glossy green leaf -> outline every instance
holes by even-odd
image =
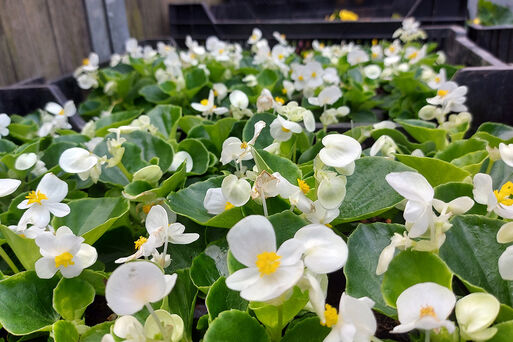
[[[96,130],[95,135],[101,137],[106,135],[109,133],[108,130],[110,128],[114,128],[129,124],[142,113],[142,109],[136,109],[134,110],[125,111],[121,112],[113,113],[107,116],[101,118],[95,122],[95,126]]]
[[[167,139],[175,137],[179,121],[182,116],[182,112],[181,107],[172,105],[158,105],[146,114],[150,118],[151,124],[158,128],[158,132],[164,135]]]
[[[209,327],[203,339],[204,342],[217,342],[221,341],[226,342],[238,342],[242,341],[249,342],[270,342],[269,336],[267,334],[265,329],[255,318],[251,317],[248,313],[237,310],[229,310],[221,313],[212,323]]]
[[[260,86],[264,88],[272,89],[272,88],[278,80],[279,76],[277,72],[273,70],[269,69],[263,69],[257,76],[257,81],[259,85]]]
[[[123,216],[128,213],[129,207],[128,201],[122,198],[105,197],[103,198],[88,198],[70,201],[68,204],[71,210],[69,215],[62,217],[55,217],[52,222],[53,226],[57,228],[61,226],[67,226],[77,235],[84,237],[85,243],[92,244],[97,240],[118,220]]]
[[[64,319],[72,321],[81,319],[88,305],[89,305],[94,301],[95,293],[94,287],[86,281],[79,278],[62,278],[57,285],[53,292],[53,307]]]
[[[72,322],[60,320],[53,324],[53,328],[52,326],[54,341],[57,342],[79,342],[79,334],[75,326]]]
[[[201,292],[207,293],[209,288],[221,276],[214,260],[209,256],[203,252],[196,257],[194,259],[191,266],[191,278],[195,285]]]
[[[232,129],[237,120],[233,118],[227,117],[229,118],[224,118],[217,121],[213,124],[207,124],[203,125],[203,127],[208,136],[210,140],[216,147],[220,154],[224,142],[230,135]]]
[[[276,241],[278,246],[287,240],[293,238],[296,232],[301,228],[309,224],[305,220],[292,212],[288,210],[276,214],[270,215],[268,218],[272,225],[275,231],[276,237]]]
[[[303,318],[297,323],[289,327],[288,327],[282,340],[282,342],[294,342],[298,341],[305,342],[323,342],[324,338],[331,332],[331,329],[327,327],[321,325],[319,318],[316,315],[311,317]]]
[[[16,256],[20,262],[26,270],[34,270],[34,264],[41,256],[39,247],[35,244],[35,240],[20,236],[12,231],[4,225],[0,225],[0,232],[2,233],[3,237],[14,252]]]
[[[485,132],[490,134],[502,140],[508,141],[507,140],[513,139],[513,127],[506,125],[502,123],[488,122],[481,124],[478,129],[477,132]]]
[[[252,149],[251,152],[259,171],[263,171],[264,170],[271,174],[275,172],[278,172],[286,179],[292,184],[297,184],[297,180],[302,178],[301,172],[295,163],[290,160],[268,152],[264,150],[260,150]]]
[[[416,284],[426,282],[433,282],[452,289],[452,278],[453,274],[449,268],[439,257],[434,254],[429,252],[407,251],[403,251],[394,257],[384,275],[382,285],[382,293],[386,303],[392,307],[396,307],[396,300],[403,291]]]
[[[497,332],[492,338],[487,341],[490,342],[510,342],[513,335],[513,319],[512,321],[504,322],[493,326],[497,328]]]
[[[430,125],[432,123],[421,120],[412,119],[410,120],[396,120],[411,136],[421,143],[431,141],[433,141],[439,150],[445,148],[447,144],[447,131]]]
[[[262,130],[254,145],[258,149],[262,149],[268,146],[273,143],[274,139],[270,134],[270,124],[276,119],[276,115],[268,113],[257,113],[250,118],[247,122],[243,130],[243,141],[249,142],[253,138],[254,132],[254,125],[259,121],[263,121],[266,123],[266,127]]]
[[[52,308],[52,298],[53,290],[59,280],[57,278],[47,279],[39,279],[34,271],[25,271],[17,274],[0,282],[0,324],[10,333],[16,335],[24,335],[43,330],[47,331],[51,329],[52,324],[59,319],[59,314]]]
[[[450,182],[460,182],[471,175],[469,172],[445,161],[426,157],[419,157],[408,155],[396,155],[396,158],[401,162],[415,169],[425,177],[432,186],[436,186],[442,184]]]
[[[102,337],[106,334],[110,333],[111,327],[114,323],[114,322],[109,321],[111,322],[106,322],[95,325],[88,329],[85,333],[81,335],[80,340],[80,342],[96,342],[101,341]]]
[[[219,277],[210,288],[206,297],[205,302],[208,310],[210,322],[219,316],[218,315],[225,311],[236,309],[242,311],[246,311],[248,305],[247,301],[241,298],[239,292],[229,289],[226,285],[224,277]]]
[[[190,174],[200,175],[205,173],[209,166],[209,156],[208,151],[205,147],[199,140],[195,139],[183,139],[178,145],[178,150],[187,152],[191,155],[193,162],[193,167]]]
[[[449,162],[453,160],[461,157],[468,153],[478,151],[486,150],[486,142],[482,140],[472,139],[466,140],[459,140],[451,143],[444,149],[440,151],[435,154],[435,158],[437,158]]]
[[[145,100],[151,103],[160,104],[165,104],[171,102],[172,98],[167,93],[163,92],[161,88],[158,85],[154,84],[148,84],[139,89],[139,95],[143,96]]]
[[[202,69],[198,68],[190,68],[184,72],[185,83],[188,96],[192,96],[198,92],[203,86],[207,84],[208,79],[205,73]]]

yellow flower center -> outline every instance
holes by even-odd
[[[278,57],[279,60],[281,60],[285,57],[284,56],[283,54],[279,54]]]
[[[320,48],[324,48],[325,46],[325,44],[324,43],[320,43],[319,46]]]
[[[329,328],[337,324],[338,320],[338,314],[336,308],[333,308],[331,305],[327,304],[325,306],[326,309],[324,315],[325,313],[325,323],[320,324]]]
[[[378,56],[379,55],[375,52],[372,53],[372,58],[377,58]]]
[[[58,114],[59,115],[64,115],[65,113],[64,114],[64,109],[61,109]]]
[[[283,98],[276,96],[275,99],[275,101],[283,105],[285,101],[284,100]]]
[[[389,51],[393,53],[395,51],[395,47],[396,46],[392,45],[389,47]]]
[[[208,104],[208,99],[204,99],[202,100],[201,100],[200,104],[204,106],[207,106]]]
[[[287,93],[287,91],[284,87],[282,90],[282,94],[286,95]]]
[[[88,58],[85,58],[82,60],[82,64],[85,66],[90,64],[90,60]]]
[[[235,207],[232,203],[228,202],[226,202],[224,210],[227,211],[225,210],[229,210]]]
[[[303,81],[304,79],[304,78],[301,74],[298,78],[299,81]]]
[[[35,203],[42,204],[41,201],[44,200],[45,200],[49,198],[43,193],[38,190],[37,193],[34,191],[31,192],[24,198],[28,199],[27,205],[29,205]]]
[[[323,224],[329,228],[333,228],[333,226],[329,223],[325,223],[327,224]]]
[[[304,181],[300,179],[297,179],[298,185],[301,191],[305,194],[307,194],[310,190],[310,186]]]
[[[140,236],[139,239],[134,242],[135,248],[137,250],[139,250],[143,244],[147,242],[148,239],[142,236]]]
[[[311,77],[314,78],[317,76],[316,72],[312,72]]]
[[[254,33],[251,37],[252,40],[256,40],[257,38],[257,37]]]
[[[219,51],[219,54],[223,54],[224,53],[224,49],[219,49],[218,53]]]
[[[448,90],[443,90],[441,89],[437,91],[437,95],[441,97],[445,97],[449,92]]]
[[[373,40],[372,38],[372,46],[374,46],[378,44],[378,39],[374,38]]]
[[[154,204],[146,204],[145,206],[144,204],[142,208],[144,213],[147,214],[149,213],[153,205]]]
[[[279,256],[274,252],[264,252],[256,256],[257,258],[256,265],[259,270],[261,278],[262,277],[273,273],[279,268],[281,256]]]
[[[282,126],[281,130],[284,132],[288,133],[289,131],[290,133],[290,130]]]
[[[440,77],[436,76],[438,77],[434,77],[436,78],[434,79],[436,83],[439,83],[440,81]]]
[[[413,59],[417,57],[418,56],[418,52],[416,51],[412,53],[408,56],[408,59],[412,60]]]
[[[213,92],[215,97],[216,96],[217,98],[218,94],[217,90],[215,90],[214,88]]]
[[[430,316],[434,318],[437,318],[436,314],[433,307],[428,305],[426,306],[421,307],[420,312],[420,318],[427,317],[425,316]]]
[[[65,252],[59,255],[54,258],[55,263],[55,267],[57,268],[61,266],[65,267],[65,268],[71,265],[75,265],[74,264],[73,260],[72,262],[73,256],[72,254],[68,252]]]
[[[196,55],[193,53],[191,53],[190,56],[191,59],[196,59]]]
[[[248,148],[248,144],[246,142],[242,142],[240,146],[241,149],[247,149]]]
[[[513,183],[509,181],[503,185],[499,191],[495,189],[494,193],[496,197],[498,202],[507,206],[509,206],[513,205],[513,199],[509,197],[513,195]]]
[[[286,39],[286,35],[285,34],[281,34],[280,36],[284,41]]]

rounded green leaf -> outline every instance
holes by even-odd
[[[142,109],[136,109],[134,110],[124,111],[111,114],[103,117],[96,121],[95,126],[96,130],[95,135],[101,137],[106,135],[109,133],[108,130],[110,128],[114,128],[129,124],[142,113]]]
[[[449,182],[461,182],[471,175],[470,172],[445,161],[432,158],[398,154],[396,157],[399,161],[415,169],[425,177],[432,186],[435,186]]]
[[[238,342],[242,341],[249,342],[269,342],[270,340],[265,329],[255,318],[251,317],[248,313],[237,310],[230,310],[222,313],[217,317],[209,327],[203,339],[204,342],[217,342],[221,341],[226,342]]]
[[[229,289],[226,285],[224,276],[216,280],[208,292],[205,302],[209,313],[209,318],[211,321],[218,317],[218,315],[225,311],[236,309],[242,311],[246,311],[248,305],[247,301],[241,298],[239,292]]]
[[[111,326],[115,323],[113,322],[104,322],[91,327],[81,336],[80,341],[83,342],[96,342],[101,341],[102,337],[106,334],[110,334]]]
[[[87,307],[90,304],[94,301],[95,293],[95,288],[86,281],[79,278],[62,278],[57,285],[53,292],[53,307],[64,319],[72,321],[72,320],[80,320]]]
[[[146,114],[150,119],[151,124],[157,127],[159,133],[165,136],[166,139],[173,138],[175,137],[179,121],[182,116],[182,111],[181,107],[172,105],[158,105]]]
[[[254,125],[259,121],[263,121],[266,123],[266,127],[262,130],[254,146],[258,149],[262,149],[268,146],[273,143],[274,139],[270,134],[270,124],[276,119],[275,115],[268,113],[257,113],[250,118],[247,122],[243,130],[243,138],[242,140],[247,142],[251,140],[254,134]]]
[[[220,275],[215,262],[212,258],[203,252],[194,258],[191,267],[191,278],[195,285],[201,292],[207,293],[209,288],[215,281],[219,279]]]
[[[205,146],[197,139],[183,139],[178,145],[178,150],[187,152],[191,155],[193,162],[193,167],[190,174],[200,175],[205,173],[209,166],[209,153]]]
[[[492,338],[487,341],[490,342],[510,342],[513,335],[513,321],[507,321],[509,322],[504,322],[496,325],[493,327],[497,328],[497,332]]]
[[[319,318],[316,316],[301,319],[299,322],[293,321],[287,329],[283,338],[281,341],[284,342],[295,342],[299,341],[304,342],[323,342],[324,338],[330,333],[331,329],[327,327],[321,325]]]
[[[8,244],[14,252],[16,256],[26,270],[34,270],[34,264],[41,256],[39,247],[35,244],[35,240],[23,237],[15,233],[4,225],[0,225],[0,231],[3,237]]]
[[[139,95],[143,96],[146,101],[157,104],[163,104],[171,102],[172,98],[166,93],[162,91],[162,90],[158,85],[154,84],[148,84],[139,89]]]
[[[53,336],[55,342],[78,342],[79,338],[78,332],[75,326],[72,322],[60,320],[56,322],[53,326]]]
[[[396,120],[411,136],[421,143],[429,141],[435,142],[437,149],[443,149],[447,144],[447,131],[443,129],[438,128],[433,124],[431,122],[427,122],[423,120],[410,119],[408,120]]]

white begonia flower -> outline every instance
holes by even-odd
[[[262,38],[262,34],[261,30],[257,28],[253,28],[252,34],[249,38],[247,42],[251,45],[255,44]]]
[[[96,73],[85,73],[80,75],[76,78],[78,85],[81,89],[87,90],[89,89],[98,87],[98,82],[97,78]]]
[[[294,122],[285,119],[278,115],[276,119],[271,123],[270,128],[270,133],[273,138],[277,141],[288,141],[292,137],[293,133],[302,133],[302,127],[298,124]]]
[[[494,327],[488,328],[495,321],[500,309],[500,303],[493,295],[486,293],[472,293],[457,301],[455,310],[456,316],[460,330],[461,337],[466,340],[479,341],[485,341],[490,339],[497,333],[497,328]]]
[[[428,82],[428,86],[433,89],[437,89],[443,84],[447,82],[446,71],[443,67],[438,74],[431,80]]]
[[[304,211],[302,210],[306,218],[310,222],[324,225],[328,225],[339,216],[340,212],[339,208],[329,209],[324,208],[318,199],[312,203],[313,210],[309,211]],[[301,211],[301,208],[296,204],[296,205]],[[309,207],[305,208],[306,209]]]
[[[433,105],[442,107],[442,114],[446,114],[452,112],[463,112],[467,111],[467,107],[464,104],[466,100],[466,94],[469,89],[465,86],[459,86],[454,82],[450,81],[440,85],[437,91],[437,95],[435,97],[426,99],[428,103]]]
[[[363,70],[364,75],[368,78],[373,80],[379,78],[381,74],[381,68],[377,65],[367,65]]]
[[[240,293],[241,297],[249,301],[256,301],[265,302],[277,298],[290,289],[300,280],[304,271],[304,265],[301,259],[303,248],[302,243],[294,239],[287,240],[277,249],[274,228],[267,218],[255,214],[242,219],[229,230],[227,237],[230,251],[236,259],[247,267],[237,271],[229,276],[226,280],[227,287]]]
[[[283,83],[283,87],[282,91],[284,95],[287,95],[287,98],[291,99],[292,96],[295,90],[294,85],[293,83],[287,80],[284,80]]]
[[[424,39],[427,37],[425,32],[420,28],[420,24],[414,18],[410,17],[404,19],[402,23],[402,27],[396,30],[393,34],[393,38],[399,37],[403,42],[407,42],[418,39]]]
[[[167,44],[161,41],[160,41],[158,42],[157,43],[157,50],[158,52],[161,56],[165,57],[175,52],[176,51],[175,47]]]
[[[376,270],[376,275],[380,275],[386,272],[390,263],[395,255],[395,249],[398,248],[402,250],[412,247],[415,242],[409,238],[405,231],[403,235],[396,233],[391,237],[391,243],[383,249],[379,256],[378,263]]]
[[[68,117],[73,116],[76,112],[76,107],[73,101],[67,101],[63,108],[58,104],[54,102],[49,102],[45,107],[45,111],[53,115],[47,115],[42,118],[43,123],[42,124],[38,131],[38,136],[42,137],[47,135],[54,134],[57,129],[69,129],[72,127],[68,122]]]
[[[168,170],[171,171],[175,171],[181,166],[184,161],[186,162],[186,172],[191,172],[191,171],[193,167],[193,160],[191,156],[188,152],[184,151],[178,151],[178,152],[174,154],[172,163],[171,164]]]
[[[201,112],[203,116],[207,116],[207,117],[214,114],[218,115],[222,115],[228,112],[228,109],[224,107],[216,107],[215,103],[214,102],[214,91],[210,90],[208,99],[204,99],[199,103],[194,103],[196,102],[191,103],[191,107],[197,111]]]
[[[424,120],[429,120],[436,119],[440,124],[446,121],[445,115],[442,110],[441,108],[431,105],[425,105],[420,109],[418,114],[419,118],[423,119]]]
[[[452,200],[448,203],[445,202],[438,199],[433,199],[433,207],[442,215],[459,215],[463,214],[472,208],[474,204],[474,202],[470,197],[466,196],[462,196]]]
[[[64,104],[64,108],[58,104],[54,102],[50,102],[46,104],[45,109],[47,112],[52,114],[56,116],[61,116],[68,117],[72,116],[76,114],[76,107],[73,101],[68,101]]]
[[[280,34],[279,32],[275,31],[273,33],[273,37],[277,40],[280,45],[288,45],[285,34]]]
[[[513,280],[513,246],[509,246],[501,255],[499,258],[498,262],[498,266],[499,272],[501,276],[504,280]]]
[[[15,162],[15,169],[18,170],[27,170],[34,166],[38,160],[37,154],[35,153],[24,153],[20,155],[19,155]]]
[[[384,54],[389,57],[398,56],[401,51],[402,48],[400,43],[399,40],[395,39],[385,50],[384,48]]]
[[[455,305],[456,298],[452,291],[445,287],[432,282],[417,283],[403,291],[399,296],[396,303],[400,325],[393,328],[392,333],[404,333],[416,329],[428,330],[437,329],[444,327],[451,333],[455,330],[454,322],[447,320]]]
[[[395,142],[392,138],[387,135],[381,135],[375,142],[372,146],[370,152],[370,156],[375,156],[380,152],[385,157],[393,159],[398,148]]]
[[[227,96],[228,90],[225,84],[223,83],[214,83],[212,87],[214,92],[214,96],[218,99],[216,100],[220,101],[222,100]]]
[[[88,57],[83,59],[82,61],[82,65],[75,71],[76,74],[84,72],[89,73],[97,70],[99,66],[99,57],[96,53],[92,52],[91,52]]]
[[[274,106],[274,99],[271,92],[267,89],[266,88],[262,89],[261,93],[257,99],[256,106],[257,104],[257,111],[258,113],[266,111],[272,109]]]
[[[418,49],[414,47],[406,47],[404,55],[408,61],[408,63],[413,64],[417,63],[421,60],[426,56],[426,47],[425,45],[421,47],[423,48]]]
[[[112,273],[107,282],[105,292],[105,296],[107,301],[107,305],[118,315],[131,315],[141,310],[144,306],[162,299],[170,293],[176,282],[177,274],[169,275],[163,274],[160,268],[151,262],[145,261],[138,261],[125,264],[120,266]]]
[[[98,181],[101,174],[101,166],[107,161],[105,156],[101,158],[85,149],[76,147],[65,150],[59,158],[59,165],[64,172],[78,174],[79,178],[84,181],[90,177],[95,184]]]
[[[326,68],[323,73],[323,81],[329,84],[331,84],[336,85],[340,83],[340,78],[336,69],[332,67],[328,67],[330,68]]]
[[[0,115],[0,138],[3,136],[7,136],[9,135],[9,131],[8,126],[10,125],[11,121],[10,117],[7,114],[3,113],[1,114]]]
[[[291,101],[285,105],[277,108],[277,112],[285,117],[289,120],[296,122],[303,121],[305,127],[308,132],[313,132],[315,129],[315,119],[313,113],[309,110],[298,105],[298,103],[294,101]]]
[[[296,63],[292,63],[291,66],[292,71],[291,75],[291,79],[294,80],[294,86],[295,90],[301,91],[302,90],[306,88],[307,88],[308,84],[309,76],[308,71],[305,65],[300,64]]]
[[[251,195],[251,186],[248,181],[244,179],[240,179],[236,176],[232,174],[227,176],[223,179],[222,185],[221,187],[223,196],[227,201],[234,206],[238,207],[242,206],[247,203]]]
[[[203,204],[205,208],[209,214],[217,215],[236,206],[227,201],[223,194],[222,188],[209,188],[206,193]]]
[[[501,226],[501,227],[497,233],[497,242],[502,243],[508,243],[513,242],[513,222],[508,222]]]
[[[373,128],[374,130],[383,129],[394,129],[399,126],[394,122],[389,120],[385,120],[378,123],[373,124]]]
[[[16,179],[0,179],[0,197],[4,197],[9,195],[15,192],[21,184],[21,181]]]
[[[337,271],[345,265],[348,255],[348,248],[344,240],[331,229],[322,224],[310,224],[298,230],[295,234],[294,239],[301,241],[304,247],[303,260],[306,267],[311,271],[318,274],[325,274]]]
[[[341,134],[331,134],[324,137],[322,140],[323,147],[318,154],[321,161],[328,166],[342,168],[347,167],[351,164],[354,164],[355,159],[359,159],[362,152],[361,144],[353,138],[349,136]]]
[[[358,342],[371,341],[371,337],[375,334],[377,327],[377,323],[372,310],[375,302],[367,297],[355,298],[348,295],[344,292],[341,297],[339,305],[339,312],[328,304],[326,304],[325,319],[324,325],[331,328],[331,331],[322,342]]]
[[[378,60],[382,58],[383,56],[383,49],[381,45],[373,45],[371,48],[371,56],[372,60]]]
[[[254,87],[258,84],[256,76],[252,74],[246,76],[241,80],[249,87]]]
[[[345,176],[341,176],[334,172],[328,171],[317,171],[316,178],[319,183],[317,189],[317,196],[318,200],[323,207],[328,210],[332,209],[336,209],[340,206],[344,199],[346,194],[346,189],[347,179]]]
[[[487,205],[487,211],[489,212],[493,211],[498,215],[504,218],[513,219],[513,200],[511,196],[513,193],[513,183],[508,181],[498,190],[493,191],[492,177],[487,174],[479,173],[474,176],[473,181],[474,188],[473,190],[474,200],[480,204]]]
[[[249,104],[249,100],[247,95],[243,92],[239,90],[235,90],[230,94],[229,98],[231,105],[237,108],[241,109],[245,109],[247,108]]]
[[[403,215],[407,225],[411,225],[409,228],[409,238],[415,238],[424,234],[433,221],[434,215],[432,208],[434,194],[434,190],[427,180],[420,174],[416,172],[407,171],[405,172],[393,172],[388,174],[385,178],[389,185],[397,192],[407,200]]]
[[[323,73],[324,73],[323,69],[322,64],[316,61],[311,61],[306,64],[304,68],[304,72],[306,73],[307,81],[307,87],[313,89],[314,89],[322,85],[323,81]]]
[[[342,107],[328,109],[323,112],[320,117],[320,122],[324,125],[322,126],[326,126],[337,123],[339,117],[343,117],[347,116],[350,112],[350,108],[346,106],[340,106]]]
[[[131,342],[146,342],[146,337],[144,331],[143,325],[134,317],[129,315],[125,315],[118,318],[115,323],[112,331],[117,337],[125,340]],[[114,337],[110,334],[108,334],[103,337],[101,342],[108,342],[115,341]]]
[[[68,204],[60,203],[66,196],[68,191],[68,187],[67,183],[61,180],[52,173],[48,173],[42,178],[35,191],[30,192],[27,196],[25,200],[18,204],[17,209],[27,209],[20,220],[21,221],[25,221],[39,227],[46,227],[50,221],[50,213],[58,217],[62,217],[68,215],[70,211]]]
[[[358,64],[365,63],[369,61],[369,57],[367,53],[363,50],[361,48],[357,47],[350,52],[348,53],[347,58],[348,63],[353,66]]]
[[[42,258],[38,259],[35,264],[35,270],[39,278],[48,279],[52,278],[58,270],[64,278],[71,278],[76,277],[81,274],[82,270],[94,264],[97,258],[97,252],[95,248],[87,244],[83,243],[84,237],[75,236],[73,232],[66,226],[62,226],[55,231],[55,235],[49,232],[38,235],[35,239],[35,243],[39,247]]]
[[[342,92],[338,86],[332,86],[324,88],[317,97],[312,97],[308,98],[308,102],[312,105],[319,106],[323,107],[321,106],[331,105],[335,103],[342,96]]]
[[[499,146],[500,157],[505,164],[511,167],[513,167],[513,144],[509,144],[507,145],[503,143],[500,143]]]
[[[232,161],[238,163],[244,160],[249,160],[253,158],[251,153],[252,147],[255,143],[262,130],[265,128],[266,124],[264,121],[258,121],[254,126],[254,134],[252,138],[249,142],[242,142],[239,138],[235,137],[229,137],[223,142],[221,155],[220,162],[224,165]]]
[[[289,68],[285,63],[286,59],[290,54],[290,50],[282,45],[276,45],[272,48],[271,52],[271,56],[273,61],[275,65],[279,66],[280,68],[285,67],[287,71]]]

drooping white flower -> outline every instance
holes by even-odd
[[[169,171],[176,171],[185,160],[186,166],[186,172],[191,172],[191,171],[193,167],[193,160],[191,156],[188,152],[184,151],[178,151],[178,152],[174,154],[172,163],[171,164],[169,168]]]
[[[428,86],[433,89],[437,89],[443,84],[447,82],[446,73],[446,71],[443,67],[438,74],[430,81],[428,82]]]
[[[68,129],[72,127],[68,122],[68,117],[72,116],[76,114],[76,107],[73,101],[67,101],[63,107],[58,104],[54,102],[49,102],[45,107],[46,112],[53,115],[47,116],[49,115],[43,116],[43,122],[41,126],[38,131],[38,135],[41,137],[49,135],[54,133],[58,129]]]
[[[288,45],[285,34],[280,34],[279,32],[275,31],[273,33],[273,37],[277,40],[279,44],[284,46]]]
[[[488,327],[495,321],[500,309],[500,303],[493,295],[486,293],[472,293],[460,299],[456,304],[455,312],[462,338],[466,340],[479,341],[486,341],[492,338],[497,333],[497,328],[493,327]]]
[[[492,177],[487,174],[479,173],[474,176],[473,183],[474,187],[473,191],[474,199],[477,203],[487,205],[487,211],[489,212],[493,211],[498,215],[504,218],[513,219],[513,200],[511,196],[513,193],[513,183],[508,181],[498,190],[493,190]]]
[[[293,133],[302,133],[302,127],[298,124],[294,122],[285,119],[278,115],[276,119],[271,123],[270,128],[270,133],[273,138],[277,141],[288,141],[292,137]]]
[[[416,329],[427,330],[438,329],[444,327],[451,333],[455,330],[454,322],[447,320],[455,305],[456,298],[452,291],[445,287],[435,283],[429,282],[415,284],[403,291],[399,296],[396,303],[400,325],[393,328],[392,333],[404,333]]]
[[[336,172],[320,170],[316,174],[316,179],[319,183],[317,189],[317,196],[318,200],[324,208],[329,210],[333,209],[337,209],[341,204],[344,199],[346,194],[346,190],[347,178],[342,175],[338,175]]]
[[[21,181],[16,179],[0,179],[0,197],[4,197],[9,195],[13,193],[17,190],[21,183]]]
[[[357,47],[350,52],[349,52],[347,56],[347,60],[350,65],[355,65],[368,62],[369,61],[369,57],[367,53],[365,51],[358,47]]]
[[[83,242],[85,238],[76,236],[67,226],[62,226],[55,231],[55,235],[49,232],[38,235],[35,239],[36,245],[40,248],[40,252],[43,257],[36,261],[35,266],[35,270],[39,278],[47,279],[52,278],[58,270],[60,271],[63,277],[68,278],[76,277],[81,274],[82,270],[90,266],[96,262],[97,256],[97,252],[95,248]]]
[[[308,98],[308,102],[313,105],[317,106],[321,106],[331,105],[335,103],[342,96],[342,92],[338,86],[332,86],[324,88],[317,97],[312,97]]]
[[[249,38],[248,40],[248,44],[252,45],[257,43],[262,37],[262,33],[260,29],[256,28],[253,28],[252,34]]]
[[[250,183],[246,179],[240,178],[232,174],[224,177],[221,188],[223,196],[227,201],[234,206],[238,207],[242,206],[247,203],[251,195],[251,187]]]
[[[79,147],[75,147],[66,150],[62,153],[59,159],[59,165],[63,171],[70,173],[77,174],[82,181],[91,178],[94,183],[98,182],[101,172],[101,167],[106,161],[106,157],[101,158],[89,151]]]
[[[228,112],[228,109],[224,107],[217,107],[214,102],[214,91],[210,90],[208,99],[204,99],[199,103],[194,103],[196,102],[191,103],[191,107],[196,110],[202,113],[203,116],[209,116],[214,114],[218,115],[222,115]]]
[[[385,157],[393,159],[398,148],[393,139],[387,135],[381,135],[375,142],[372,146],[370,152],[370,156],[375,156],[380,152]]]
[[[10,125],[11,121],[10,117],[7,114],[3,113],[1,114],[0,115],[0,138],[3,136],[7,136],[9,135],[9,131],[8,126]]]
[[[15,169],[18,170],[27,170],[34,166],[38,160],[37,154],[35,153],[24,153],[20,155],[19,155],[15,162]]]
[[[427,103],[437,106],[441,106],[442,114],[446,114],[452,112],[463,112],[467,111],[467,107],[465,106],[466,96],[468,89],[466,86],[458,86],[455,82],[449,81],[438,87],[437,94],[435,97],[426,99]]]
[[[177,274],[169,275],[163,274],[160,268],[151,262],[145,261],[138,261],[125,264],[120,266],[112,273],[107,282],[105,293],[107,304],[117,315],[130,315],[139,311],[147,304],[159,301],[170,293],[176,282]]]
[[[424,39],[427,37],[425,32],[420,28],[420,23],[415,20],[415,18],[410,17],[404,19],[402,23],[402,27],[396,30],[393,34],[393,39],[398,37],[404,42],[409,42],[413,40],[420,39]]]
[[[205,208],[209,214],[217,215],[221,213],[234,207],[236,207],[229,202],[224,196],[221,188],[209,188],[206,193],[203,204]]]
[[[221,155],[220,162],[224,165],[232,161],[238,163],[244,160],[249,160],[253,158],[251,152],[252,147],[255,143],[262,130],[264,129],[266,125],[264,121],[258,121],[254,126],[254,134],[252,138],[249,142],[242,142],[239,138],[235,137],[229,137],[223,142]]]
[[[322,143],[324,146],[319,153],[319,158],[325,165],[333,167],[344,168],[354,163],[355,159],[359,159],[362,151],[360,143],[352,137],[341,134],[331,134],[326,136],[322,139]]]
[[[413,245],[414,241],[409,238],[405,231],[403,235],[396,233],[391,237],[391,241],[389,245],[384,248],[381,252],[378,260],[378,264],[376,270],[376,275],[380,275],[386,272],[390,263],[395,255],[395,249],[398,248],[402,250],[409,248]]]
[[[298,103],[294,101],[291,101],[284,106],[280,106],[277,110],[278,113],[284,116],[289,120],[295,122],[303,121],[305,128],[308,132],[313,132],[315,129],[315,119],[313,113],[305,108],[298,105]]]
[[[381,68],[377,65],[372,64],[374,65],[369,65],[364,68],[363,71],[365,76],[370,79],[374,79],[372,80],[379,78],[381,74]]]
[[[339,117],[343,117],[347,116],[350,112],[350,108],[346,106],[340,106],[342,107],[328,109],[323,112],[320,117],[320,122],[324,125],[322,126],[326,126],[337,123]]]
[[[389,120],[385,120],[378,123],[373,124],[373,128],[374,130],[383,129],[395,129],[398,125],[394,122]]]
[[[251,301],[267,301],[277,298],[295,285],[303,275],[304,267],[301,257],[303,250],[302,243],[294,239],[287,240],[277,250],[274,229],[267,217],[252,215],[242,219],[229,230],[227,237],[230,250],[234,257],[247,267],[237,271],[226,279],[226,284],[231,290],[239,291],[242,298]]]
[[[425,45],[421,47],[423,48],[418,49],[414,47],[406,47],[404,55],[410,64],[414,64],[418,62],[423,59],[426,55],[426,47]]]
[[[513,144],[509,144],[507,145],[503,143],[500,143],[499,146],[500,157],[505,164],[511,167],[513,167]]]
[[[313,89],[317,88],[318,86],[322,85],[323,81],[323,76],[324,72],[322,66],[322,64],[316,61],[311,61],[306,64],[304,68],[304,71],[306,75],[307,79],[307,87]]]
[[[247,95],[243,92],[239,90],[234,90],[230,95],[229,97],[231,105],[239,109],[245,109],[247,108],[249,104],[249,100]]]
[[[304,208],[312,209],[309,211],[304,211],[298,206],[299,209],[303,211],[303,213],[308,221],[312,223],[316,223],[324,225],[328,225],[339,216],[340,212],[339,208],[327,209],[323,207],[319,200],[312,202],[312,206]]]
[[[18,204],[17,209],[27,209],[20,220],[23,221],[29,222],[39,227],[46,227],[50,221],[50,213],[58,217],[62,217],[68,215],[70,211],[68,204],[60,203],[66,196],[68,191],[68,187],[67,183],[61,180],[52,173],[48,173],[42,178],[35,191],[30,192],[27,196],[25,200]]]

